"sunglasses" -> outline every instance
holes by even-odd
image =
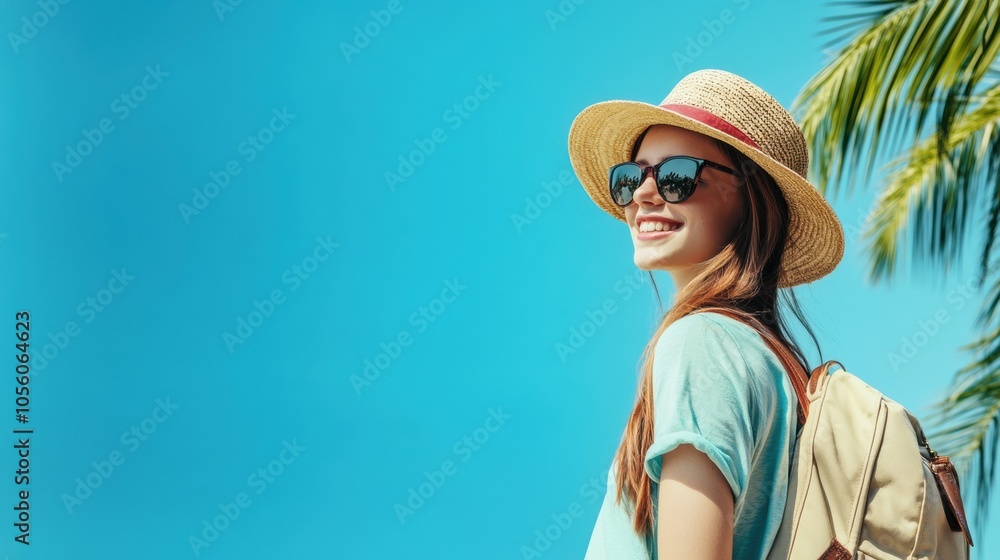
[[[609,171],[609,186],[612,199],[616,204],[622,207],[628,206],[633,200],[633,195],[645,178],[647,171],[651,170],[660,196],[668,203],[681,203],[692,195],[698,183],[702,171],[706,166],[740,177],[736,171],[728,167],[703,159],[686,156],[672,156],[652,166],[631,162],[620,163],[611,167]]]

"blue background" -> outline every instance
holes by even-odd
[[[165,3],[69,2],[44,18],[37,2],[18,0],[0,4],[0,131],[0,254],[4,335],[14,341],[14,312],[31,311],[33,369],[29,423],[14,421],[13,374],[6,378],[5,427],[31,429],[30,547],[14,542],[14,433],[1,440],[0,558],[522,558],[559,514],[578,504],[581,512],[541,553],[543,558],[582,558],[603,496],[606,473],[633,402],[640,354],[662,312],[648,282],[624,288],[638,278],[628,231],[593,205],[572,174],[565,144],[572,118],[588,104],[613,98],[659,102],[682,75],[699,68],[720,68],[746,76],[787,105],[827,59],[819,32],[833,9],[810,4],[714,1],[693,4],[573,2],[442,3],[320,2]],[[847,230],[846,255],[834,274],[797,291],[821,342],[824,360],[835,358],[917,414],[944,392],[953,371],[969,360],[957,347],[973,339],[980,297],[958,297],[955,289],[972,281],[974,253],[946,276],[924,269],[898,276],[891,287],[869,285],[859,227],[875,195],[875,182],[831,201]],[[908,364],[895,369],[888,359],[942,309],[949,319]],[[613,310],[573,353],[561,357],[556,348],[608,302]],[[690,44],[726,8],[734,17],[698,49]],[[234,506],[239,514],[213,534],[204,526]],[[665,307],[674,293],[668,274],[655,273]],[[427,497],[404,516],[399,509],[422,484]],[[996,556],[996,544],[977,534],[975,552]],[[797,324],[796,335],[815,367],[820,359]],[[114,274],[133,276],[123,287]]]

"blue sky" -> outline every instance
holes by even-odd
[[[520,558],[561,512],[580,512],[541,555],[546,559],[582,558],[603,494],[605,476],[633,401],[639,356],[659,317],[655,297],[634,266],[628,231],[593,205],[572,174],[566,148],[569,123],[584,106],[611,98],[659,102],[682,75],[700,68],[719,68],[746,76],[787,105],[826,59],[818,33],[831,8],[740,0],[681,4],[550,1],[476,5],[411,2],[198,2],[161,5],[16,0],[1,5],[0,89],[2,310],[13,340],[17,311],[29,311],[32,361],[28,422],[16,422],[14,395],[8,396],[9,429],[30,429],[30,484],[15,485],[17,433],[6,436],[0,503],[7,512],[0,554],[11,559],[122,558]],[[942,394],[955,368],[969,359],[957,349],[972,338],[980,296],[957,291],[972,280],[971,259],[945,277],[928,269],[898,276],[891,287],[870,285],[858,228],[875,195],[874,182],[831,201],[848,233],[845,260],[830,276],[797,291],[823,348],[823,358],[834,359],[916,413]],[[888,360],[937,316],[946,318],[906,364],[897,367]],[[15,542],[14,508],[29,490],[30,546]],[[557,349],[604,308],[605,315],[571,354]],[[668,274],[656,274],[665,304],[674,292]],[[814,367],[819,359],[800,328],[796,332]],[[976,552],[996,551],[996,544],[977,534]]]

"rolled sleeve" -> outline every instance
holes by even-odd
[[[645,453],[645,471],[654,483],[660,482],[662,455],[686,442],[707,455],[723,474],[730,486],[736,503],[740,501],[746,488],[755,448],[757,422],[755,417],[757,408],[749,367],[733,337],[714,319],[695,313],[677,320],[666,329],[654,347],[653,364],[654,441]]]

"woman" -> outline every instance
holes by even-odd
[[[599,208],[627,224],[635,247],[634,263],[643,270],[668,270],[676,285],[675,301],[646,346],[636,402],[610,470],[608,490],[589,543],[586,560],[675,559],[765,559],[781,522],[799,411],[795,393],[779,358],[766,346],[760,331],[765,331],[793,352],[798,367],[811,371],[778,312],[778,290],[820,279],[833,270],[842,258],[845,238],[838,218],[817,190],[805,178],[808,156],[803,134],[789,113],[769,94],[741,77],[718,70],[701,70],[684,77],[658,106],[635,101],[607,101],[587,107],[574,120],[569,137],[570,158],[580,182]],[[782,290],[789,306],[817,343],[790,290]]]

